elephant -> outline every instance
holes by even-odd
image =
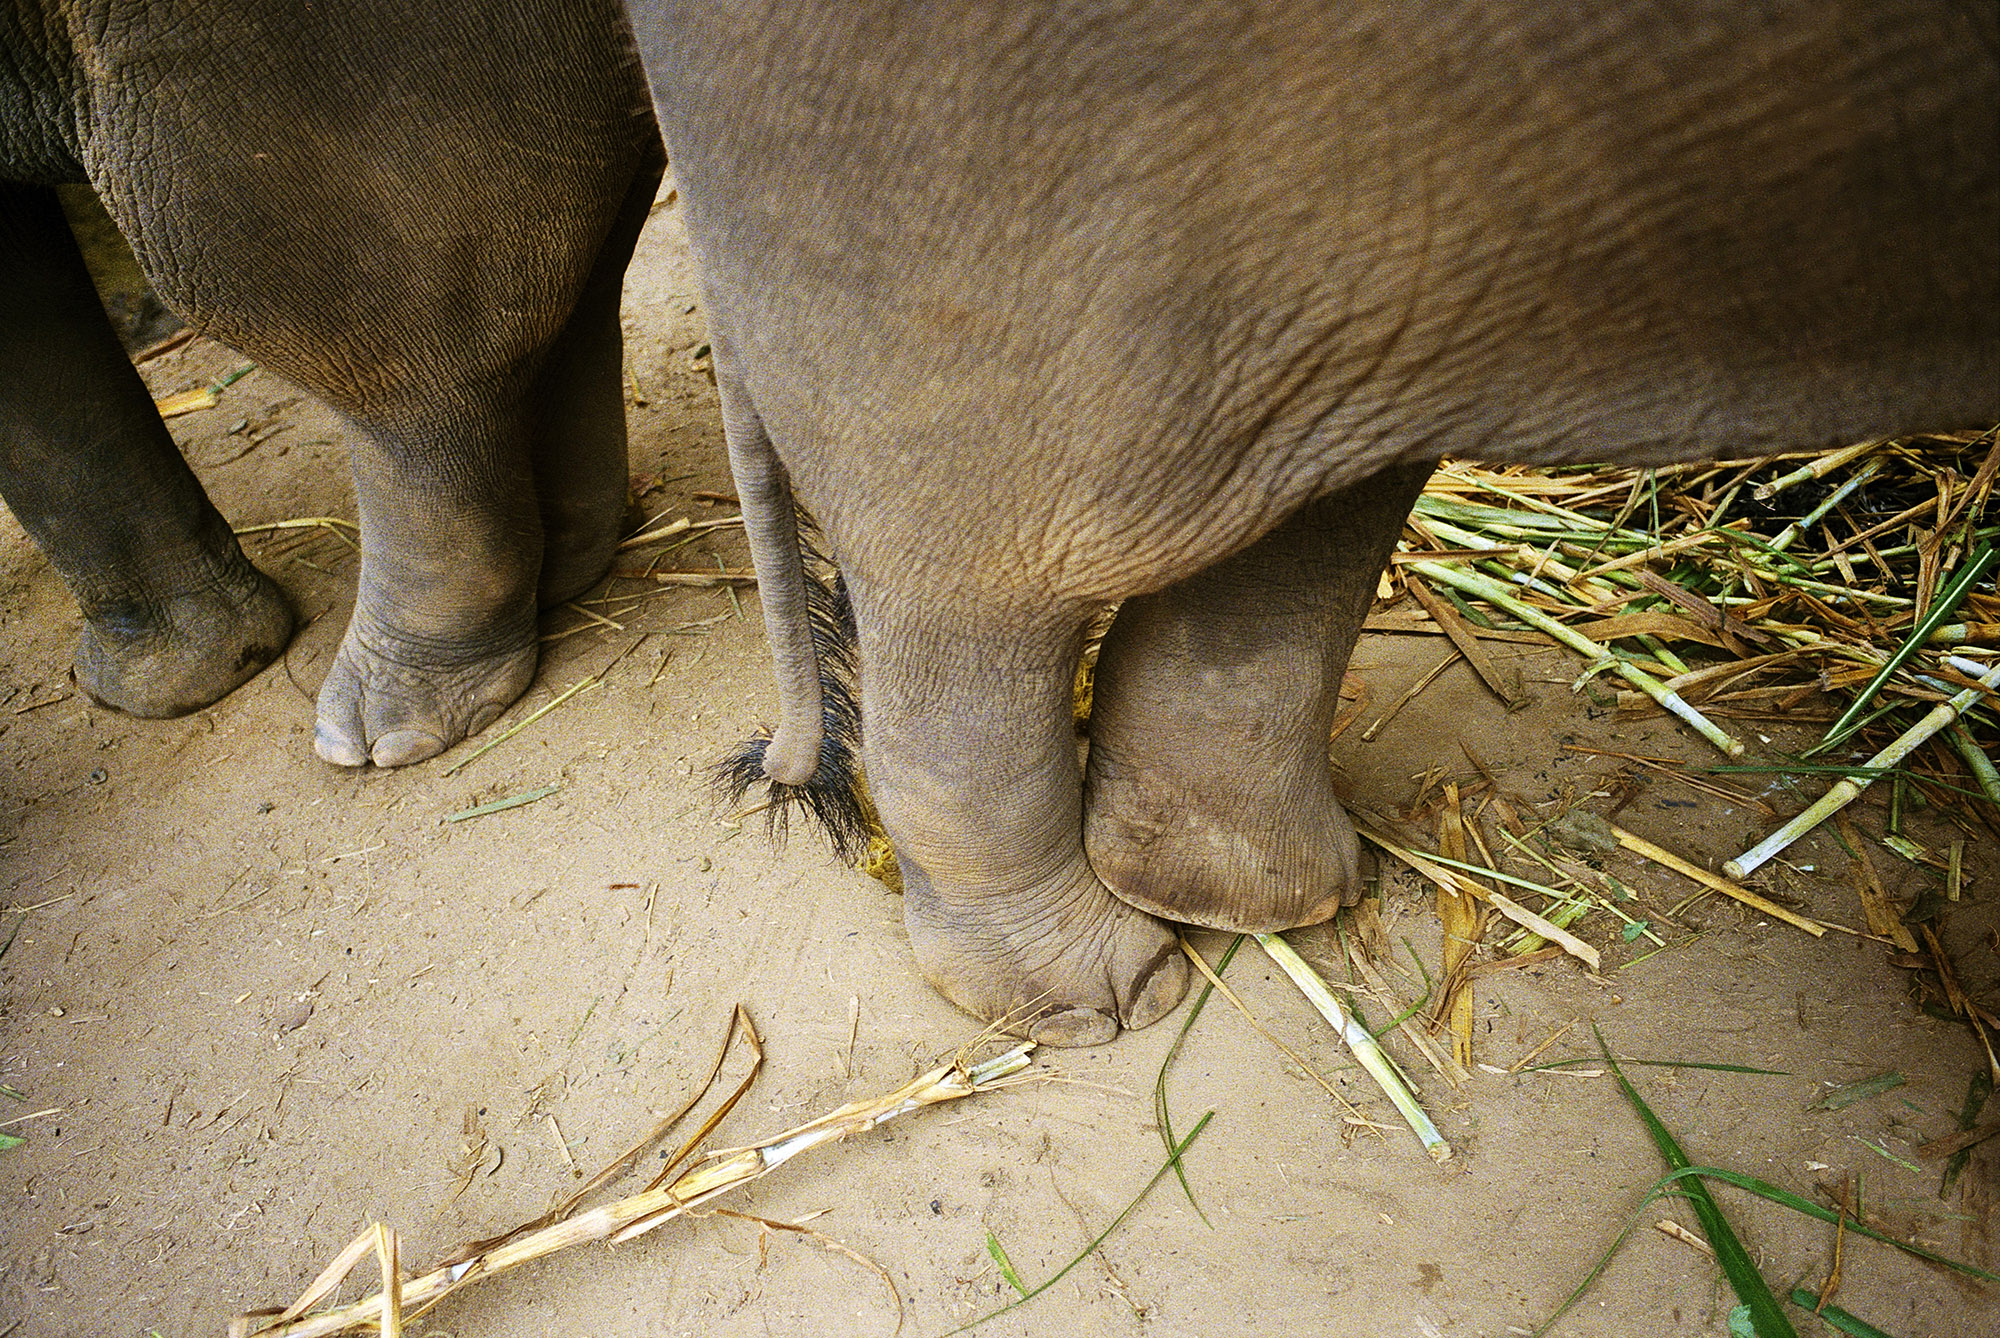
[[[175,716],[215,701],[273,659],[288,641],[294,616],[277,584],[254,568],[182,459],[104,317],[50,187],[86,180],[100,195],[160,296],[192,324],[319,395],[352,423],[362,559],[356,608],[319,697],[315,749],[343,766],[415,763],[485,726],[528,686],[536,663],[536,607],[574,597],[607,569],[627,501],[619,282],[665,166],[642,75],[616,0],[538,1],[467,12],[432,0],[301,6],[264,0],[202,5],[183,0],[23,0],[0,11],[0,494],[70,586],[84,614],[75,678],[89,696],[135,716]]]
[[[1049,1044],[1101,1044],[1172,1009],[1188,976],[1169,921],[1247,931],[1311,924],[1358,895],[1357,841],[1331,787],[1327,740],[1343,668],[1403,518],[1439,458],[1639,464],[1741,456],[1994,419],[2000,412],[2000,43],[1992,6],[1877,0],[1387,4],[1376,0],[631,0],[630,8],[701,274],[725,434],[753,548],[779,687],[778,725],[752,761],[778,797],[811,796],[846,777],[793,510],[810,512],[849,595],[858,674],[859,766],[899,860],[914,956],[928,979],[963,1009]],[[1088,624],[1119,603],[1100,655],[1084,763],[1072,729],[1071,686]]]

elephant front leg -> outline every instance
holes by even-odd
[[[1085,861],[1080,835],[1081,785],[1070,697],[1084,616],[1023,617],[1012,611],[980,611],[947,597],[902,606],[870,599],[868,584],[849,571],[861,641],[864,764],[876,805],[897,850],[906,892],[905,919],[919,965],[934,986],[971,1014],[1050,1045],[1088,1045],[1109,1041],[1123,1027],[1144,1027],[1170,1010],[1186,990],[1187,966],[1168,927],[1110,896]]]
[[[1324,920],[1359,895],[1357,838],[1332,789],[1328,747],[1342,677],[1382,567],[1429,469],[1390,470],[1303,509],[1257,544],[1161,592],[1126,601],[1106,639],[1094,681],[1084,831],[1091,867],[1128,904],[1173,920],[1238,931],[1273,931]]]
[[[403,766],[435,755],[495,720],[530,685],[537,661],[536,595],[543,537],[532,478],[525,416],[514,406],[488,406],[445,419],[432,411],[417,429],[403,428],[395,418],[365,424],[353,454],[361,527],[362,560],[355,610],[319,696],[315,748],[325,760],[341,765]]]
[[[74,661],[77,683],[92,698],[136,716],[175,716],[211,704],[277,657],[292,634],[292,610],[279,587],[250,563],[182,457],[108,322],[52,190],[0,183],[0,494],[74,592],[85,620]]]

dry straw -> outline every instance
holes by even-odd
[[[409,1321],[454,1293],[547,1256],[586,1245],[626,1241],[649,1232],[775,1170],[802,1153],[849,1138],[913,1111],[1010,1086],[1028,1066],[1032,1044],[1024,1042],[982,1063],[968,1063],[964,1053],[878,1098],[848,1103],[812,1121],[746,1147],[704,1154],[700,1162],[668,1183],[660,1182],[691,1154],[747,1090],[756,1068],[644,1191],[580,1212],[580,1200],[615,1177],[692,1108],[709,1086],[705,1083],[688,1103],[552,1213],[505,1234],[463,1247],[450,1262],[405,1280],[398,1275],[395,1232],[372,1223],[288,1309],[241,1314],[230,1324],[229,1338],[304,1338],[372,1331],[391,1338]],[[305,1313],[329,1297],[354,1269],[373,1256],[378,1261],[384,1285],[357,1302],[326,1311]],[[741,1035],[761,1065],[761,1044],[739,1005],[729,1035]],[[727,1036],[708,1079],[711,1084],[731,1043]]]
[[[1957,900],[1972,865],[1959,835],[1932,853],[1897,825],[1909,794],[1962,829],[2000,834],[2000,770],[1991,754],[2000,702],[1999,526],[1989,523],[1987,505],[2000,474],[2000,449],[1993,430],[1864,442],[1836,452],[1646,470],[1485,468],[1448,462],[1438,470],[1412,512],[1373,631],[1442,634],[1455,650],[1370,727],[1372,737],[1462,657],[1511,710],[1518,691],[1483,655],[1485,642],[1551,642],[1583,657],[1575,691],[1602,674],[1622,678],[1621,713],[1667,712],[1721,753],[1726,764],[1703,769],[1672,758],[1580,749],[1623,765],[1611,783],[1620,808],[1647,778],[1686,786],[1700,801],[1757,813],[1777,829],[1717,871],[1655,839],[1598,820],[1602,838],[1587,859],[1622,850],[1700,885],[1697,894],[1664,913],[1611,876],[1562,855],[1573,797],[1541,820],[1485,767],[1462,797],[1444,765],[1426,772],[1404,815],[1438,814],[1437,854],[1379,822],[1358,824],[1363,835],[1434,883],[1446,939],[1430,1022],[1463,1046],[1464,984],[1488,964],[1474,961],[1487,907],[1522,927],[1494,949],[1517,960],[1551,942],[1593,971],[1613,956],[1583,918],[1604,910],[1619,938],[1664,950],[1695,938],[1672,918],[1699,897],[1717,893],[1806,934],[1863,933],[1904,947],[1912,962],[1949,979],[1953,967],[1941,947],[1919,948],[1874,880],[1862,879],[1865,930],[1789,907],[1744,881],[1873,786],[1893,791],[1883,848],[1945,871],[1947,900]],[[1786,821],[1778,776],[1811,777],[1832,772],[1831,789]],[[1754,760],[1742,720],[1819,729],[1817,745],[1757,731],[1765,756]],[[1508,865],[1467,852],[1484,816],[1496,819]],[[1553,883],[1519,877],[1517,860],[1533,861],[1555,875]],[[1957,1008],[1987,1041],[1980,1012]]]

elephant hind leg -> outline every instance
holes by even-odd
[[[577,597],[601,579],[610,565],[624,526],[628,494],[627,428],[624,411],[623,346],[619,315],[624,273],[649,212],[663,172],[664,160],[654,156],[640,166],[601,246],[570,314],[539,368],[529,402],[530,457],[544,535],[537,601],[545,608]]]
[[[294,616],[280,588],[251,564],[176,448],[105,315],[52,190],[0,183],[0,442],[0,493],[74,592],[85,620],[74,663],[78,684],[91,698],[136,716],[178,716],[213,703],[278,656],[291,636]]]
[[[344,766],[401,766],[423,761],[489,726],[532,682],[537,662],[536,609],[574,598],[602,578],[614,554],[625,517],[628,486],[620,300],[623,274],[652,202],[663,163],[655,156],[638,158],[559,327],[525,342],[513,361],[490,367],[453,343],[426,289],[412,303],[409,322],[386,331],[397,346],[422,352],[445,371],[443,377],[406,379],[363,397],[323,359],[305,383],[347,409],[358,431],[353,460],[362,525],[362,569],[354,614],[319,694],[314,748],[323,759]],[[545,256],[509,233],[497,239],[490,264],[517,272],[567,276],[570,245],[585,246],[588,238],[563,236],[555,253]],[[598,184],[615,193],[619,182],[608,172]]]
[[[1333,793],[1327,748],[1341,680],[1381,570],[1428,469],[1399,469],[1385,472],[1304,508],[1253,546],[1165,590],[1125,602],[1104,644],[1094,683],[1084,829],[1091,867],[1123,901],[1167,919],[1239,931],[1271,931],[1324,920],[1359,895],[1357,836]]]
[[[876,805],[897,851],[905,892],[905,920],[919,967],[940,992],[973,1015],[1046,1044],[1091,1046],[1155,1021],[1178,1003],[1189,970],[1170,928],[1113,897],[1090,870],[1080,840],[1081,783],[1070,708],[1076,660],[1090,609],[1043,611],[982,607],[963,597],[945,603],[927,591],[878,596],[867,572],[850,570],[860,637],[866,770]]]

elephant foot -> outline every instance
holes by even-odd
[[[1358,844],[1354,829],[1325,781],[1262,785],[1246,774],[1222,769],[1192,776],[1174,771],[1124,766],[1099,752],[1092,757],[1083,839],[1092,868],[1117,897],[1135,908],[1175,921],[1238,932],[1271,932],[1323,921],[1360,895]],[[1201,786],[1203,777],[1225,792],[1218,794]]]
[[[1269,932],[1324,920],[1360,896],[1358,838],[1334,794],[1327,751],[1343,673],[1397,533],[1429,470],[1401,466],[1311,503],[1249,547],[1167,588],[1125,602],[1106,637],[1096,668],[1084,804],[1084,849],[1098,876],[1128,904],[1170,919],[1228,930]]]
[[[1110,1042],[1122,1028],[1146,1027],[1172,1010],[1185,993],[1189,968],[1171,928],[1111,897],[1085,867],[1021,893],[972,897],[942,895],[910,860],[902,860],[906,923],[920,968],[930,983],[960,1008],[1011,1033],[1051,1046],[1089,1046]]]
[[[404,766],[428,759],[491,724],[531,684],[537,660],[534,623],[525,619],[523,629],[507,637],[483,639],[478,645],[498,645],[498,649],[469,648],[465,641],[418,638],[391,631],[358,607],[319,694],[315,749],[322,759],[340,766]]]
[[[130,715],[148,718],[178,717],[214,703],[282,654],[295,625],[291,608],[280,586],[239,556],[220,575],[202,580],[194,590],[171,593],[152,592],[130,600],[90,601],[74,663],[77,685],[93,700]]]

